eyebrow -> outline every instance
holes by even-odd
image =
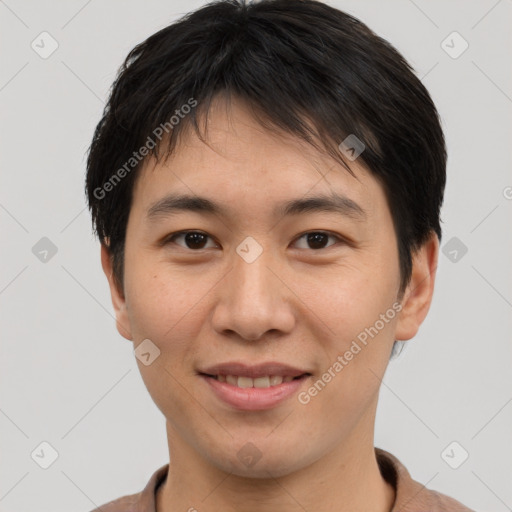
[[[366,220],[368,214],[361,206],[351,199],[343,195],[333,193],[329,195],[310,196],[299,199],[289,200],[279,204],[275,207],[273,212],[274,216],[291,216],[314,212],[332,212],[360,221]],[[187,211],[228,217],[230,212],[223,206],[209,199],[203,197],[183,194],[170,194],[156,202],[147,210],[147,219],[151,221],[170,216],[181,211]]]

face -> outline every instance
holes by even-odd
[[[354,178],[338,163],[291,136],[269,133],[256,122],[245,104],[233,101],[230,110],[218,99],[209,114],[208,145],[201,142],[192,130],[183,138],[172,157],[165,163],[148,162],[137,179],[127,228],[123,295],[110,283],[120,332],[136,346],[148,339],[161,353],[149,366],[138,360],[140,371],[151,396],[168,421],[169,443],[222,471],[249,476],[284,475],[348,451],[357,451],[363,443],[373,442],[373,428],[378,392],[394,340],[412,338],[427,312],[432,291],[437,249],[434,242],[416,257],[412,283],[401,302],[396,302],[400,281],[397,244],[392,219],[382,187],[359,160],[351,162]],[[337,208],[319,208],[303,201],[315,197],[331,199],[338,195]],[[211,203],[172,202],[180,194],[205,199]],[[108,276],[111,264],[104,249],[103,264]]]

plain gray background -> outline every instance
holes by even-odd
[[[1,63],[0,67],[1,159],[0,219],[2,236],[0,287],[1,317],[0,386],[0,511],[87,511],[114,498],[142,490],[151,474],[168,460],[164,418],[153,403],[139,375],[131,345],[116,333],[107,282],[100,267],[99,244],[93,237],[83,190],[86,152],[116,71],[131,47],[204,2],[197,0],[155,1],[30,1],[0,0]],[[512,73],[510,65],[512,0],[448,1],[405,0],[369,1],[333,0],[327,3],[355,15],[402,52],[429,90],[441,115],[449,152],[447,189],[442,214],[444,234],[441,248],[456,236],[457,261],[450,245],[441,256],[432,308],[418,335],[390,365],[382,386],[375,444],[396,454],[417,481],[456,498],[477,511],[496,512],[512,511],[512,350],[510,341],[512,301],[511,161]],[[58,44],[57,50],[45,60],[30,45],[45,30]],[[43,440],[51,444],[60,456],[48,469],[42,469],[30,455],[41,452]],[[41,262],[32,249],[43,236],[49,238],[58,251]],[[455,440],[458,444],[450,454],[453,461],[466,450],[470,457],[457,469],[452,469],[440,454]],[[464,44],[455,30],[470,46],[454,59]],[[468,248],[462,256],[461,244]]]

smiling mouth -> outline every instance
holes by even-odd
[[[264,375],[253,378],[245,376],[227,375],[220,374],[218,375],[213,375],[202,373],[200,375],[240,388],[266,388],[278,386],[284,383],[290,382],[294,380],[301,380],[311,375],[309,372],[295,377],[291,376],[273,375]]]

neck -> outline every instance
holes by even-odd
[[[168,425],[169,448],[172,456],[166,481],[160,486],[156,499],[157,512],[197,511],[206,512],[281,512],[295,512],[299,510],[321,510],[327,512],[390,512],[395,498],[395,490],[381,476],[373,445],[373,434],[364,436],[367,442],[354,445],[346,442],[312,464],[290,474],[276,478],[249,478],[224,472],[199,456],[196,451],[183,441]]]

